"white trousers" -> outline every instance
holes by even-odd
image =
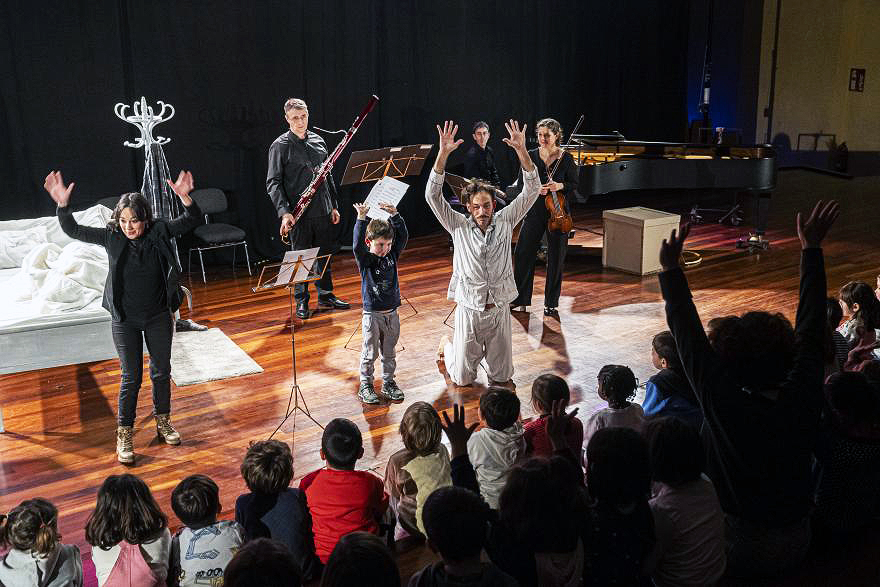
[[[475,381],[479,362],[485,357],[490,382],[505,382],[512,378],[513,372],[510,308],[508,304],[502,304],[488,310],[480,311],[467,308],[459,304],[455,310],[453,342],[444,349],[444,359],[448,375],[455,384],[461,386],[470,385]]]

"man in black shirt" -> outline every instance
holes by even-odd
[[[317,191],[301,217],[295,224],[292,212],[299,200],[300,195],[309,185],[318,169],[328,155],[325,142],[319,135],[308,130],[308,111],[306,103],[302,99],[291,98],[284,103],[285,118],[291,129],[277,138],[270,147],[267,180],[267,191],[281,219],[281,236],[289,234],[292,250],[300,250],[318,246],[320,255],[331,253],[333,248],[333,235],[330,225],[339,223],[340,217],[336,201],[336,191],[332,176],[329,175]],[[350,305],[334,296],[329,258],[322,277],[315,282],[318,295],[318,307],[348,309]],[[295,285],[294,294],[297,304],[296,314],[301,320],[310,317],[308,284]]]
[[[471,179],[477,178],[488,182],[499,188],[501,183],[494,161],[494,154],[488,143],[490,132],[487,123],[483,121],[477,121],[473,127],[473,136],[475,144],[469,148],[465,155],[464,170],[464,177]]]

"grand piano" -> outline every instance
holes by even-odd
[[[575,134],[564,148],[571,153],[579,167],[579,193],[584,197],[626,190],[676,189],[731,190],[753,193],[756,197],[755,232],[759,241],[765,230],[770,197],[776,185],[776,154],[770,145],[715,145],[657,142],[628,141],[621,135],[581,135]]]

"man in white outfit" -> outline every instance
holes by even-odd
[[[456,212],[441,195],[447,158],[464,140],[455,138],[458,128],[452,121],[445,121],[443,128],[437,126],[439,137],[439,152],[426,187],[426,201],[442,225],[452,236],[454,249],[453,270],[447,297],[456,302],[454,335],[451,344],[445,344],[440,353],[449,376],[456,385],[465,386],[474,383],[478,364],[485,357],[490,384],[507,383],[513,376],[510,304],[517,296],[512,267],[511,244],[513,230],[533,204],[541,189],[538,173],[525,147],[525,125],[521,130],[518,121],[510,120],[505,126],[510,137],[502,140],[515,151],[523,169],[524,186],[522,194],[498,213],[494,213],[494,187],[486,183],[474,180],[461,192],[461,202],[468,210],[469,216]]]

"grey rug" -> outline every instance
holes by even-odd
[[[262,372],[263,368],[229,338],[219,328],[211,328],[205,331],[178,332],[174,335],[172,345],[172,378],[177,386],[184,386],[249,374]]]

